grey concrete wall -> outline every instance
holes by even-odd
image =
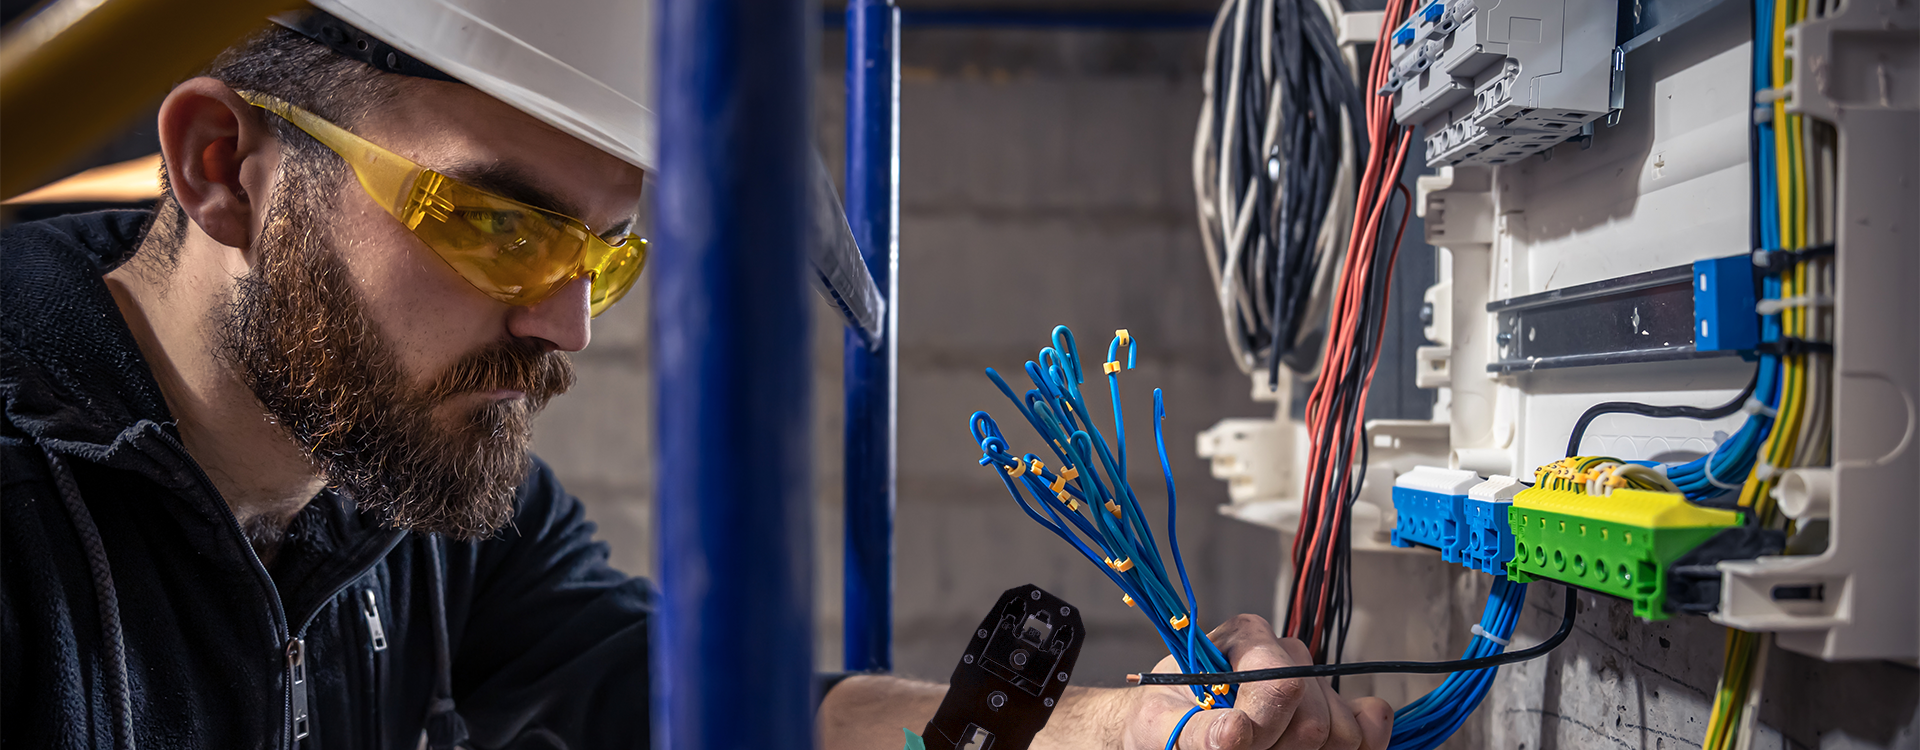
[[[988,365],[1016,375],[1057,324],[1072,325],[1095,363],[1115,328],[1129,328],[1143,344],[1139,368],[1125,377],[1134,477],[1161,513],[1158,469],[1151,442],[1151,387],[1167,389],[1169,451],[1181,490],[1182,541],[1207,623],[1241,611],[1268,612],[1279,558],[1271,534],[1216,515],[1226,493],[1193,454],[1193,435],[1224,417],[1271,413],[1247,398],[1248,384],[1227,359],[1195,227],[1187,161],[1198,103],[1203,36],[1189,32],[908,31],[903,45],[902,126],[902,279],[896,664],[906,673],[943,681],[985,609],[1003,589],[1034,582],[1082,606],[1092,631],[1076,684],[1117,684],[1124,673],[1149,667],[1165,653],[1151,627],[1093,566],[1021,513],[992,474],[974,463],[980,453],[967,433],[967,415],[983,407],[999,415],[1017,447],[1035,448],[1031,434],[981,372]],[[646,347],[647,297],[640,291],[596,321],[594,344],[575,358],[581,378],[574,392],[555,401],[536,425],[536,447],[586,503],[618,565],[638,575],[653,571],[650,383]],[[840,662],[840,331],[831,311],[816,308],[813,366],[816,446],[818,663],[830,669]],[[843,161],[841,36],[824,36],[816,85],[817,138],[829,165]],[[1104,388],[1091,401],[1105,410]]]

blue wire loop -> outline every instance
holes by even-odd
[[[1114,442],[1110,445],[1094,422],[1079,387],[1085,380],[1074,335],[1065,325],[1051,332],[1049,345],[1023,366],[1034,387],[1020,395],[991,367],[984,372],[1031,426],[1059,463],[1034,472],[1031,465],[1040,458],[1031,452],[1018,456],[992,417],[985,410],[971,414],[968,428],[983,453],[979,463],[996,471],[1009,492],[1029,518],[1066,541],[1098,567],[1152,622],[1183,672],[1218,672],[1232,669],[1224,654],[1200,631],[1195,594],[1181,555],[1177,532],[1177,500],[1162,428],[1165,412],[1162,391],[1154,389],[1154,437],[1167,493],[1167,532],[1180,587],[1174,589],[1156,539],[1127,473],[1127,447],[1117,373],[1107,373],[1112,400]],[[1224,694],[1211,692],[1210,686],[1189,686],[1197,701],[1211,696],[1216,707],[1232,707],[1239,686],[1227,685]],[[1125,345],[1117,334],[1108,348],[1109,361],[1118,361],[1119,347],[1127,346],[1127,370],[1135,365],[1139,343],[1129,335]]]

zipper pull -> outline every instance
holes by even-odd
[[[387,646],[386,634],[377,608],[375,593],[370,588],[362,591],[363,595],[361,602],[363,613],[368,625],[373,651],[377,652],[385,650]]]
[[[309,718],[308,698],[305,669],[304,638],[293,638],[287,644],[287,660],[290,678],[289,685],[292,720],[293,739],[296,743],[309,735]]]

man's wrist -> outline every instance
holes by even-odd
[[[1032,746],[1035,750],[1078,750],[1082,748],[1117,748],[1122,746],[1124,727],[1137,691],[1128,689],[1068,687],[1045,728],[1037,735]]]

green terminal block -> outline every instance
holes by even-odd
[[[1680,494],[1621,488],[1601,497],[1564,490],[1532,488],[1516,494],[1509,515],[1516,545],[1508,576],[1516,582],[1551,580],[1631,600],[1635,615],[1648,620],[1666,619],[1667,566],[1723,529],[1740,523],[1737,513],[1688,504]]]

